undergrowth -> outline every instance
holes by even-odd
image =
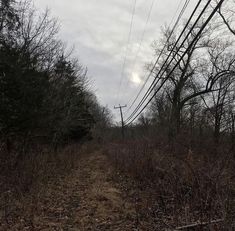
[[[213,226],[214,230],[233,230],[232,227],[235,220],[235,189],[234,172],[235,162],[233,154],[225,149],[213,154],[213,150],[206,149],[208,153],[198,152],[199,148],[189,149],[169,146],[142,139],[134,141],[115,144],[111,144],[106,151],[115,167],[118,172],[125,175],[122,179],[131,179],[126,181],[125,186],[129,191],[133,190],[133,181],[136,186],[137,194],[137,200],[141,201],[137,211],[142,216],[151,216],[154,221],[162,223],[163,227],[168,228],[173,228],[196,223],[208,223],[218,221]],[[132,182],[129,187],[127,185]]]

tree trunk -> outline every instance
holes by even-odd
[[[222,112],[221,114],[220,106],[216,106],[215,118],[214,129],[214,141],[216,145],[218,145],[220,141],[220,136],[221,122],[221,118]]]
[[[181,108],[179,107],[179,103],[177,102],[173,102],[172,107],[169,128],[169,136],[170,140],[173,140],[177,135],[180,131],[181,123]]]
[[[232,149],[233,151],[235,148],[235,116],[232,112],[231,114],[231,139],[232,147],[231,145]]]

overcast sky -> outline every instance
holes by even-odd
[[[153,60],[153,53],[151,49],[151,45],[154,40],[159,38],[161,27],[170,23],[174,15],[177,16],[177,9],[182,7],[184,0],[155,0],[152,11],[151,16],[147,25],[143,43],[139,50],[139,44],[145,27],[148,14],[153,0],[137,0],[136,10],[133,21],[133,27],[131,35],[129,47],[128,46],[128,36],[134,2],[136,0],[38,0],[34,0],[36,7],[42,10],[48,7],[51,11],[52,16],[57,17],[61,25],[60,38],[70,47],[75,46],[75,53],[82,64],[88,68],[88,75],[91,79],[92,85],[101,104],[109,107],[117,117],[117,112],[113,111],[113,106],[117,104],[129,104],[138,92],[146,76],[146,71],[144,65]],[[127,57],[122,81],[121,75],[125,55],[127,52]],[[197,2],[194,0],[188,8],[185,17],[191,12],[190,10]],[[137,57],[136,66],[134,61],[138,50],[140,51]],[[119,93],[118,92],[121,81],[122,82]]]

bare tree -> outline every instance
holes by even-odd
[[[194,39],[200,26],[194,29],[191,36],[182,47],[174,46],[176,39],[176,35],[172,36],[170,40],[168,38],[171,31],[167,29],[163,33],[163,43],[167,43],[167,50],[163,57],[163,63],[169,53],[174,63],[169,66],[163,79],[167,78],[168,80],[166,84],[167,85],[166,92],[171,104],[170,126],[169,130],[170,136],[174,136],[179,132],[181,124],[181,114],[182,110],[189,101],[198,96],[204,94],[212,90],[213,84],[213,79],[208,79],[204,85],[199,81],[201,77],[198,71],[200,55],[201,50],[208,46],[208,34],[209,29],[205,32],[192,43],[191,49],[187,49]],[[178,66],[174,72],[169,75],[171,69],[173,65],[179,61],[181,60]],[[186,54],[182,60],[181,59],[182,55],[186,52]]]
[[[20,31],[18,31],[17,42],[17,46],[21,47],[21,51],[23,54],[26,53],[29,55],[32,60],[35,60],[35,64],[37,64],[37,68],[44,69],[50,69],[53,65],[53,64],[65,50],[62,42],[58,39],[59,25],[56,19],[51,17],[49,9],[47,9],[42,13],[39,14],[37,10],[33,6],[31,1],[22,1],[18,8],[19,15]]]
[[[235,35],[235,30],[234,19],[235,9],[234,11],[235,1],[233,0],[228,0],[219,8],[218,13],[221,18],[223,22],[226,26],[229,31],[234,35]]]
[[[224,117],[231,103],[229,99],[230,94],[235,78],[235,54],[233,50],[233,42],[217,40],[210,44],[212,45],[208,49],[209,58],[208,69],[208,74],[215,76],[219,75],[223,72],[223,75],[215,81],[213,90],[209,96],[207,96],[207,102],[206,104],[213,117],[214,123],[213,121],[214,129],[214,137],[215,143],[219,144],[221,130],[224,126],[223,124],[223,120],[226,121]]]

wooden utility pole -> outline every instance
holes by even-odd
[[[122,130],[122,138],[124,139],[125,134],[124,133],[124,127],[123,114],[122,109],[126,107],[127,107],[127,105],[121,106],[119,103],[119,106],[114,106],[114,109],[119,109],[120,111],[121,120]]]

